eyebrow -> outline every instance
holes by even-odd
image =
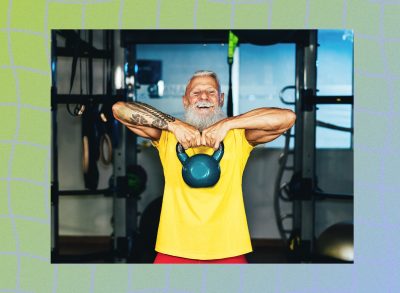
[[[203,90],[208,90],[212,89],[216,91],[218,90],[214,87],[212,86],[210,86],[206,88]],[[196,87],[194,87],[194,88],[190,90],[190,92],[198,90],[199,92],[200,90],[200,89]]]

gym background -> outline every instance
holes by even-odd
[[[52,30],[52,85],[51,89],[52,119],[52,263],[151,263],[155,256],[154,249],[164,184],[163,173],[156,149],[148,141],[134,135],[113,119],[110,106],[117,101],[142,101],[178,118],[183,118],[182,97],[187,81],[194,72],[200,69],[208,69],[218,73],[225,98],[224,110],[230,115],[237,115],[258,107],[282,107],[291,109],[297,113],[296,125],[289,132],[272,142],[255,147],[250,157],[243,178],[243,191],[246,211],[254,252],[247,255],[249,263],[353,263],[353,244],[353,32],[349,30],[165,30],[161,31],[143,30]]]

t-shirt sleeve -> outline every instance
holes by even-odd
[[[159,140],[155,141],[156,140],[152,140],[151,143],[159,152],[160,156],[164,155],[165,151],[167,150],[168,136],[168,131],[164,130],[162,130]]]
[[[246,137],[245,133],[245,129],[240,129],[242,138],[242,146],[243,150],[249,153],[250,155],[250,153],[254,148],[255,147],[251,144],[249,142]]]
[[[238,157],[242,159],[241,160],[243,170],[247,162],[249,156],[251,152],[254,148],[254,146],[250,144],[246,138],[245,133],[245,129],[235,129],[234,131],[235,135],[235,139],[238,143],[239,141],[238,147],[238,151],[242,155]]]

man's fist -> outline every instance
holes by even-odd
[[[227,122],[228,121],[227,119],[223,119],[207,128],[202,131],[201,140],[201,144],[207,146],[211,147],[215,150],[218,149],[221,142],[225,137],[227,133],[229,130],[229,126]]]
[[[196,147],[201,145],[201,135],[199,131],[194,127],[184,122],[179,120],[178,120],[173,121],[175,122],[169,123],[169,131],[171,131],[175,136],[178,141],[184,148],[185,149],[193,147]]]

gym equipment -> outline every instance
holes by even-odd
[[[118,143],[118,122],[113,116],[112,111],[112,107],[115,102],[115,100],[109,99],[104,102],[99,112],[101,121],[104,126],[104,131],[102,131],[108,134],[108,135],[111,139],[113,148],[117,147]]]
[[[317,120],[318,104],[353,104],[353,96],[324,96],[318,95],[317,82],[317,68],[318,32],[315,30],[305,31],[308,36],[303,38],[307,42],[295,41],[296,47],[295,63],[296,75],[295,84],[284,87],[279,94],[280,101],[287,105],[294,106],[297,117],[294,129],[295,136],[289,132],[286,135],[284,151],[279,160],[280,166],[275,184],[274,201],[274,207],[278,230],[290,252],[293,262],[307,262],[311,261],[332,262],[340,262],[343,258],[333,253],[332,249],[338,253],[338,239],[344,240],[342,232],[338,232],[337,237],[331,235],[337,230],[325,231],[319,240],[319,252],[317,252],[317,240],[315,234],[317,211],[317,202],[327,199],[342,200],[352,200],[352,196],[340,194],[331,194],[323,191],[318,185],[318,179],[316,169],[316,127],[320,127],[353,133],[353,128],[339,126]],[[292,202],[292,209],[288,214],[284,214],[280,207],[280,202]],[[284,93],[288,90],[294,90],[293,99],[284,99]],[[287,182],[282,182],[285,172],[291,172],[291,180]],[[294,137],[294,150],[290,148],[290,139]],[[290,218],[292,223],[284,226],[284,222]]]
[[[86,109],[82,116],[82,145],[83,149],[82,154],[82,158],[84,175],[84,179],[85,187],[91,190],[96,190],[98,185],[99,177],[99,173],[98,168],[96,163],[99,158],[100,153],[98,133],[95,120],[99,116],[95,107],[91,105],[87,105]]]
[[[229,85],[227,103],[227,113],[228,117],[232,117],[233,115],[233,103],[232,82],[232,68],[234,56],[234,52],[237,46],[239,39],[232,31],[229,31],[229,36],[228,53],[228,57],[229,77]]]
[[[178,142],[176,148],[178,158],[183,165],[182,170],[182,176],[186,184],[193,188],[197,188],[210,187],[215,185],[218,181],[220,177],[220,168],[219,163],[223,156],[224,152],[224,147],[223,142],[221,142],[219,148],[214,152],[212,156],[205,154],[197,154],[191,157],[188,156],[184,150],[183,146]]]
[[[145,190],[147,181],[147,175],[144,168],[142,166],[138,165],[131,165],[127,166],[126,174],[127,178],[127,186],[128,190],[127,190],[129,194],[134,196],[138,196]]]
[[[103,163],[103,164],[107,165],[111,164],[112,160],[112,144],[110,136],[106,133],[104,133],[100,138],[100,158]],[[105,150],[106,148],[106,152]]]
[[[111,85],[111,67],[115,64],[114,59],[118,61],[117,67],[123,65],[124,51],[120,49],[118,34],[111,30],[103,31],[104,46],[100,49],[93,46],[93,35],[96,34],[96,44],[101,40],[101,36],[93,31],[87,31],[82,34],[73,30],[52,30],[51,35],[51,73],[52,77],[51,98],[52,124],[52,167],[51,198],[51,220],[52,224],[51,259],[53,263],[62,262],[113,262],[127,257],[120,252],[129,247],[131,231],[136,230],[137,204],[137,197],[130,198],[125,194],[123,198],[116,192],[120,190],[115,182],[117,177],[125,177],[126,165],[132,162],[125,157],[126,153],[136,153],[136,149],[125,143],[125,136],[121,136],[123,140],[118,145],[118,137],[120,133],[120,128],[117,120],[113,119],[111,106],[117,101],[126,100],[124,91],[117,91],[114,95]],[[60,253],[59,229],[60,225],[59,212],[60,196],[78,196],[91,195],[113,196],[113,228],[112,238],[113,250],[99,253],[95,252],[75,255]],[[86,189],[60,190],[59,162],[58,137],[57,113],[61,104],[66,104],[68,112],[73,116],[79,116],[82,122],[82,161],[85,185]],[[57,86],[57,72],[64,72],[58,70],[58,57],[73,57],[69,92],[65,94],[59,94]],[[107,189],[98,189],[99,173],[96,165],[100,157],[105,165],[112,160],[115,166],[112,182]],[[108,80],[103,82],[103,94],[93,94],[93,81],[94,77],[98,80],[101,75]],[[103,74],[94,76],[93,63],[93,59],[103,59]],[[80,84],[72,91],[74,80],[79,69]],[[111,159],[112,148],[125,144],[116,150],[116,157]],[[86,60],[85,64],[86,70],[82,72],[82,59]],[[60,37],[62,38],[61,45],[57,44]],[[100,114],[98,108],[103,105]],[[100,143],[104,147],[100,150]],[[119,243],[124,244],[120,248]]]
[[[161,196],[156,198],[151,202],[147,206],[144,210],[141,216],[140,221],[139,228],[137,232],[134,236],[134,244],[132,253],[131,258],[127,261],[134,263],[153,263],[157,253],[154,249],[156,244],[157,234],[160,219],[162,204],[163,197]]]
[[[107,165],[111,164],[112,160],[112,156],[114,143],[112,141],[113,132],[117,131],[113,127],[115,118],[114,120],[112,113],[112,102],[108,101],[101,106],[101,110],[99,112],[99,116],[96,120],[97,124],[97,129],[99,138],[100,158],[103,164]]]
[[[316,249],[319,256],[341,261],[352,262],[354,259],[354,244],[353,237],[354,229],[352,223],[341,222],[333,225],[326,229],[318,238],[316,242]]]

